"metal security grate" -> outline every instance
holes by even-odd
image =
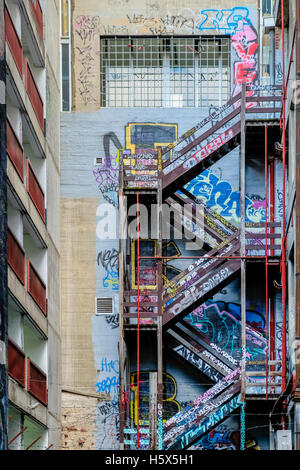
[[[104,297],[96,297],[95,300],[95,313],[98,315],[112,315],[114,312],[113,304],[113,300],[112,298]]]
[[[220,106],[228,101],[230,94],[230,39],[226,37],[203,37],[165,38],[152,37],[109,38],[101,37],[101,106],[106,107],[205,107],[212,105]]]

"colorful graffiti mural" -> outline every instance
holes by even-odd
[[[240,431],[232,431],[227,425],[223,424],[208,433],[195,444],[190,448],[193,450],[234,450],[232,451],[240,450]],[[250,450],[260,450],[259,445],[254,437],[247,433],[246,435],[245,449]]]
[[[242,84],[245,83],[248,85],[255,83],[257,76],[257,48],[258,50],[257,34],[249,19],[244,19],[242,23],[243,25],[242,29],[236,31],[232,38],[232,47],[235,51],[239,59],[234,64],[234,85],[233,96],[235,96],[241,92]],[[252,90],[246,92],[246,96],[251,97],[256,93]],[[248,108],[256,106],[256,103],[247,102],[246,107]]]
[[[241,337],[240,339],[241,330],[240,326],[241,314],[240,305],[233,303],[207,301],[187,316],[185,318],[190,324],[200,330],[206,336],[207,340],[236,358],[240,358]],[[246,356],[248,360],[259,361],[264,360],[266,348],[265,329],[265,320],[263,315],[259,312],[247,309],[246,316],[247,325],[246,334],[247,343]]]
[[[180,410],[180,406],[176,399],[177,387],[175,379],[169,374],[163,372],[163,421],[165,421],[175,414]],[[140,379],[139,392],[139,424],[142,426],[149,426],[149,372],[140,371],[139,375]],[[131,417],[136,427],[137,423],[137,373],[135,372],[131,374],[131,389],[132,393],[131,406]]]
[[[239,222],[240,212],[240,192],[236,189],[228,182],[223,180],[217,176],[210,170],[206,170],[199,175],[187,184],[185,188],[206,205],[222,216],[228,219],[233,219],[233,221]],[[260,222],[264,221],[265,215],[265,202],[259,195],[251,196],[257,200],[251,199],[247,196],[245,200],[246,214],[246,222]]]
[[[116,249],[112,248],[113,249],[107,249],[99,252],[97,258],[97,262],[98,266],[102,266],[105,270],[106,274],[102,282],[104,288],[111,288],[114,290],[119,290],[118,271],[118,259],[119,253]]]

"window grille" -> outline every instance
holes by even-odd
[[[183,37],[185,38],[133,37],[125,38],[117,37],[101,37],[101,91],[101,107],[206,107],[211,105],[220,106],[228,101],[230,94],[230,37]]]

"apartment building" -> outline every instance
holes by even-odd
[[[26,449],[35,450],[58,449],[60,445],[60,393],[61,383],[60,360],[60,209],[59,199],[60,153],[59,125],[60,121],[60,52],[59,48],[60,26],[59,1],[19,0],[8,0],[3,3],[3,13],[5,20],[5,53],[6,85],[5,118],[6,140],[6,176],[1,180],[5,182],[7,201],[7,210],[3,216],[7,225],[7,286],[6,325],[2,324],[5,331],[2,338],[7,345],[7,366],[8,382],[2,395],[1,410],[2,447],[14,450]]]

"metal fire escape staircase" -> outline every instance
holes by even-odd
[[[205,375],[215,384],[195,401],[191,408],[178,413],[164,423],[163,449],[186,449],[223,421],[241,405],[240,395],[241,383],[240,357],[234,357],[208,340],[207,336],[188,321],[185,317],[230,283],[239,274],[241,265],[240,252],[240,229],[232,224],[208,207],[199,203],[195,197],[184,188],[189,181],[240,145],[241,127],[240,119],[242,103],[240,94],[228,101],[222,112],[228,114],[194,139],[194,134],[211,122],[211,117],[207,117],[175,142],[155,153],[155,165],[142,168],[136,166],[137,158],[133,155],[129,155],[124,165],[123,183],[125,188],[161,188],[162,194],[161,200],[172,208],[174,213],[174,228],[184,226],[186,234],[203,241],[208,251],[179,274],[160,293],[158,288],[157,295],[162,298],[162,324],[167,346],[185,361]],[[261,114],[279,113],[280,108],[262,106],[262,102],[277,102],[282,100],[279,96],[246,97],[249,108],[243,112]],[[261,239],[263,234],[251,231],[246,231],[245,249],[249,251],[257,248],[255,239]],[[246,332],[261,340],[262,335],[247,325]],[[275,249],[273,237],[269,235],[268,249]],[[264,223],[252,224],[252,228],[264,227]],[[130,317],[125,307],[124,316]],[[189,211],[181,211],[188,205]],[[265,244],[261,249],[265,251]]]

